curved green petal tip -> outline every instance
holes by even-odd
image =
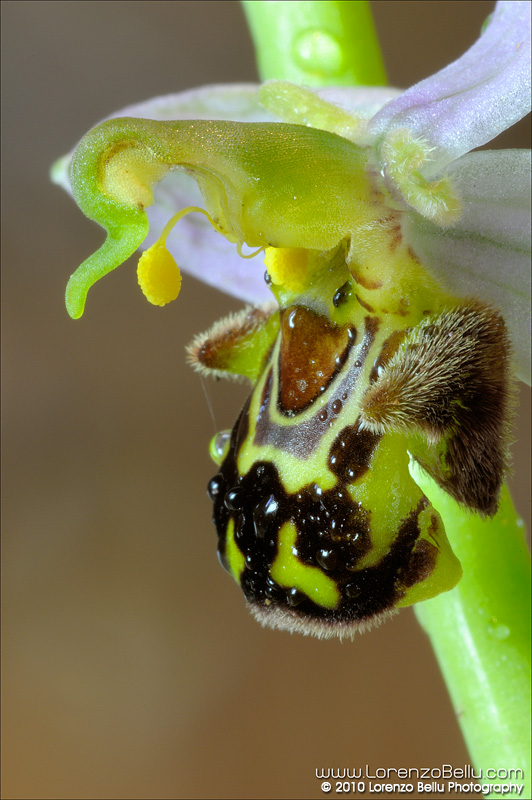
[[[69,280],[66,291],[66,306],[69,314],[74,320],[82,316],[88,290],[95,282],[129,258],[142,243],[149,230],[148,219],[144,209],[153,202],[152,186],[167,172],[168,167],[154,156],[150,134],[152,129],[145,130],[141,120],[127,119],[109,120],[88,132],[79,144],[73,156],[70,171],[70,180],[75,199],[84,214],[105,228],[108,236],[102,246],[81,264]],[[53,169],[53,176],[57,179],[63,165],[58,162]]]
[[[70,316],[74,319],[80,318],[83,314],[88,291],[92,285],[105,275],[120,265],[131,256],[142,243],[148,233],[149,225],[145,212],[139,211],[135,221],[130,220],[125,228],[121,228],[118,238],[109,233],[105,242],[98,250],[82,263],[69,279],[66,290],[65,297],[66,308]]]

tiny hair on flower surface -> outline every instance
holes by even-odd
[[[396,766],[414,767],[470,764],[428,642],[408,609],[355,642],[323,641],[261,629],[245,610],[240,593],[216,561],[216,537],[204,484],[216,472],[208,453],[209,440],[232,426],[250,390],[247,384],[205,379],[189,369],[183,347],[218,321],[239,316],[245,303],[184,273],[179,298],[162,310],[146,303],[134,274],[139,253],[91,289],[84,318],[72,323],[61,306],[64,283],[77,264],[101,245],[104,231],[83,218],[69,197],[44,181],[48,165],[102,119],[145,100],[206,86],[257,81],[252,50],[238,3],[111,3],[104,4],[6,4],[4,25],[12,24],[4,55],[12,64],[4,125],[14,157],[5,160],[6,197],[4,238],[5,325],[12,335],[6,338],[6,408],[14,421],[6,428],[4,446],[13,466],[11,498],[6,497],[6,597],[14,625],[5,627],[6,682],[11,700],[4,708],[6,729],[5,796],[67,795],[116,796],[314,796],[319,785],[315,769]],[[471,47],[494,3],[471,4],[374,4],[373,11],[392,83],[405,88],[436,72]],[[526,415],[514,422],[510,481],[518,510],[526,515],[529,452]],[[216,258],[200,238],[211,226],[201,214],[190,214],[172,229],[177,242],[184,225],[195,239],[204,263]],[[528,147],[526,121],[502,134],[503,148]],[[161,227],[182,207],[201,204],[201,197],[177,207],[169,196]],[[242,261],[242,276],[263,269],[259,257]],[[368,426],[375,423],[375,406],[368,403]],[[214,231],[214,248],[227,241]]]

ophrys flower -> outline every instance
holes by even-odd
[[[462,59],[368,115],[360,114],[363,99],[378,105],[384,91],[330,90],[316,94],[288,84],[212,89],[156,101],[100,125],[84,137],[73,156],[70,175],[74,194],[83,212],[107,228],[107,241],[73,274],[66,300],[72,317],[81,316],[89,286],[128,257],[146,239],[156,191],[165,201],[179,184],[174,170],[182,169],[197,181],[215,237],[226,242],[224,253],[204,249],[203,228],[185,218],[175,229],[184,247],[177,260],[222,287],[252,302],[265,298],[260,269],[240,258],[243,246],[264,250],[268,283],[278,304],[245,311],[198,338],[189,351],[193,363],[203,371],[248,377],[256,386],[231,436],[223,435],[212,448],[221,470],[210,484],[222,558],[262,622],[326,635],[349,632],[398,608],[453,587],[461,571],[448,545],[439,516],[409,475],[409,458],[415,458],[454,498],[483,514],[494,513],[505,466],[510,351],[505,321],[521,361],[522,327],[528,311],[523,267],[527,259],[530,153],[468,154],[529,111],[529,3],[500,3],[480,40]],[[176,297],[180,280],[165,245],[174,241],[166,215],[164,230],[140,261],[139,280],[147,298],[159,305]],[[270,121],[248,122],[262,115],[268,108]]]

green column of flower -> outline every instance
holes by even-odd
[[[525,788],[520,796],[532,796],[530,786],[530,563],[524,540],[524,530],[505,488],[498,513],[492,520],[484,520],[463,510],[418,469],[414,474],[420,486],[441,514],[452,545],[464,568],[464,577],[454,590],[417,606],[418,618],[431,639],[476,769],[481,769],[485,779],[487,769],[523,768]],[[275,78],[316,86],[339,85],[381,85],[387,82],[368,2],[320,2],[264,2],[244,0],[243,4],[256,48],[260,77],[264,80]]]

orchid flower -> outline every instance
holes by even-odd
[[[385,210],[400,211],[403,233],[423,262],[450,292],[467,297],[474,282],[474,293],[502,311],[511,334],[519,377],[530,383],[530,341],[528,269],[530,151],[496,151],[470,154],[530,112],[529,2],[501,2],[479,41],[459,60],[405,92],[387,88],[327,88],[310,95],[283,84],[215,86],[154,99],[116,112],[113,116],[159,120],[229,120],[246,122],[277,121],[280,115],[288,122],[329,130],[364,145],[376,155],[372,167],[383,171],[387,197]],[[234,230],[217,231],[204,219],[186,216],[165,240],[183,270],[247,302],[260,303],[272,297],[263,279],[263,269],[242,259],[233,244]],[[186,173],[194,167],[188,165],[180,172],[164,167],[165,180],[157,184],[162,175],[144,177],[154,187],[154,203],[146,203],[149,232],[138,233],[138,245],[145,247],[157,240],[170,215],[178,209],[201,204],[201,194]],[[79,317],[98,262],[103,272],[114,268],[101,251],[79,268],[70,289],[69,313]],[[94,201],[84,181],[85,175],[69,175],[70,155],[56,163],[52,177],[69,191],[79,191]],[[94,129],[82,142],[77,163],[98,147],[96,140],[117,126]],[[454,197],[445,198],[446,186],[453,186]],[[453,202],[460,204],[450,225]],[[239,235],[250,238],[255,233],[248,229]],[[401,141],[401,132],[408,131],[407,141]],[[506,266],[501,276],[501,258]]]
[[[137,279],[148,301],[163,306],[180,294],[182,269],[252,305],[198,337],[189,348],[189,360],[201,373],[249,379],[255,387],[232,433],[223,431],[210,446],[219,471],[209,484],[222,563],[240,585],[252,611],[263,624],[324,636],[353,634],[400,608],[422,601],[420,616],[429,630],[447,613],[433,604],[463,594],[459,613],[470,614],[471,593],[456,554],[472,573],[481,562],[490,577],[500,540],[481,544],[483,553],[472,562],[452,529],[499,524],[512,516],[510,500],[500,493],[507,466],[512,372],[529,381],[530,151],[474,151],[530,112],[530,2],[498,2],[478,41],[460,59],[405,92],[387,88],[304,88],[280,79],[260,85],[215,86],[155,99],[122,110],[87,133],[74,152],[55,164],[52,178],[71,192],[83,212],[107,230],[106,242],[72,274],[65,299],[71,317],[82,316],[89,287],[142,247]],[[481,609],[483,632],[491,624],[491,646],[515,647],[522,661],[524,640],[505,621],[513,613],[504,594],[504,617],[490,607]],[[500,659],[490,687],[500,682]],[[491,703],[501,725],[501,704]],[[466,703],[458,689],[454,702]]]

